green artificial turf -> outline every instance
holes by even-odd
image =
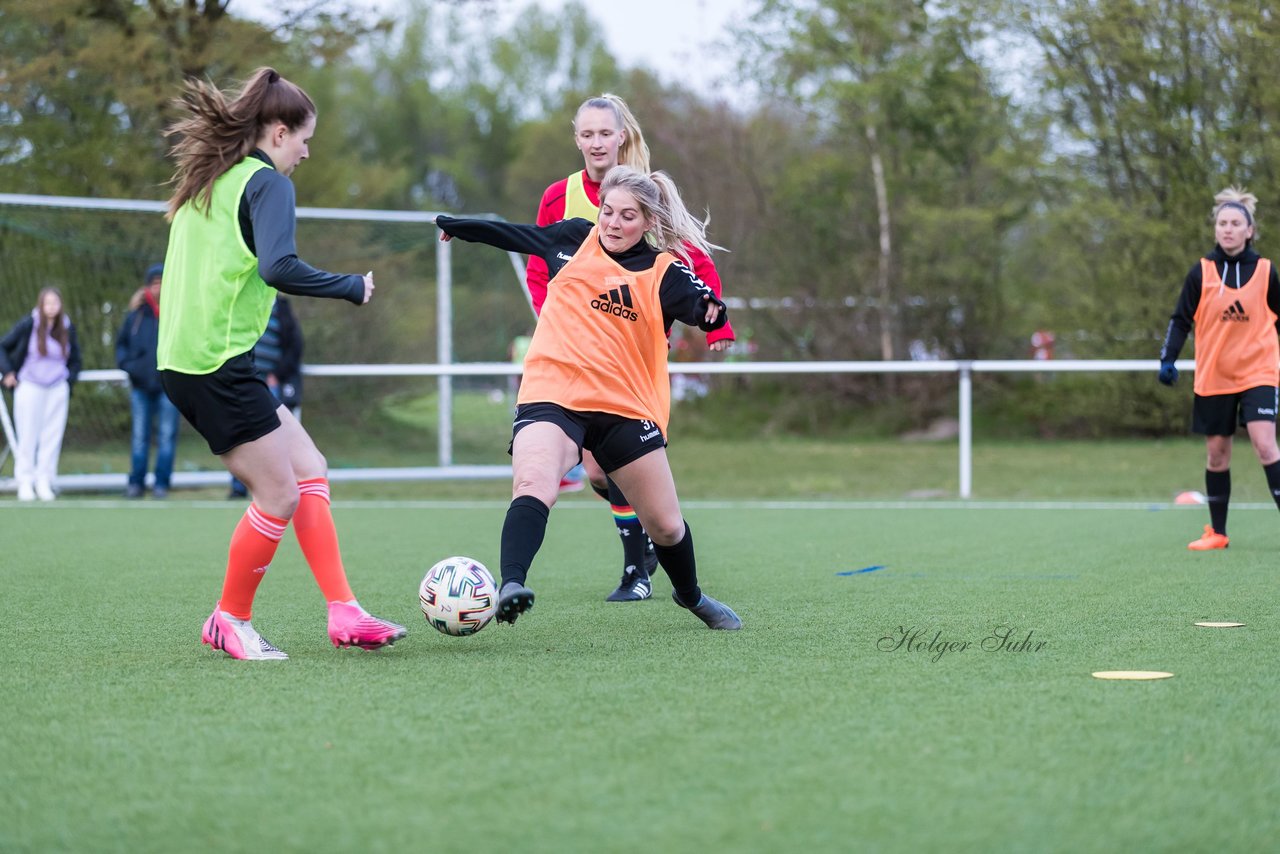
[[[332,649],[325,636],[323,603],[289,534],[255,602],[255,626],[292,656],[287,662],[236,662],[199,644],[199,628],[218,595],[227,540],[241,508],[216,501],[0,503],[5,591],[1,625],[0,851],[980,851],[1267,850],[1280,833],[1277,561],[1280,526],[1275,510],[1233,509],[1229,551],[1194,555],[1183,548],[1203,525],[1204,510],[1124,505],[1100,509],[686,502],[705,589],[738,609],[746,626],[738,633],[711,632],[669,600],[669,583],[659,578],[652,602],[604,603],[619,574],[617,541],[602,503],[578,495],[553,511],[547,540],[529,579],[538,604],[514,626],[492,625],[472,638],[448,638],[427,627],[418,610],[416,584],[431,562],[455,552],[495,567],[504,503],[338,502],[334,505],[353,588],[371,611],[411,626],[408,638],[382,653]],[[1168,669],[1174,678],[1145,684],[1096,681],[1092,670]],[[1195,629],[1203,619],[1245,621],[1243,629]],[[1020,649],[982,649],[1005,630]],[[904,631],[918,642],[893,648]]]

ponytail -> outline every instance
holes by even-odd
[[[675,255],[688,266],[692,263],[687,247],[692,245],[708,255],[714,250],[724,248],[707,241],[705,227],[710,218],[700,221],[687,210],[673,180],[664,172],[659,171],[646,175],[626,166],[619,165],[608,172],[601,186],[600,195],[602,207],[607,194],[614,189],[625,189],[635,198],[649,225],[646,237],[657,250]]]
[[[638,122],[623,99],[610,93],[604,93],[600,98],[610,103],[625,133],[624,141],[619,149],[619,164],[628,166],[643,174],[650,173],[650,152]]]
[[[172,124],[165,131],[165,136],[178,138],[170,150],[178,163],[171,182],[176,188],[168,204],[166,218],[170,220],[185,203],[192,201],[196,209],[207,213],[211,205],[214,181],[253,150],[264,129],[279,121],[293,132],[317,112],[314,103],[302,89],[284,78],[270,67],[256,69],[230,101],[222,91],[206,81],[188,80],[180,97],[172,103],[188,116]]]

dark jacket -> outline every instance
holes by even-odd
[[[157,366],[158,319],[150,304],[144,300],[140,306],[127,314],[116,338],[115,346],[117,366],[127,373],[132,387],[141,391],[153,392],[162,390]]]
[[[34,317],[29,314],[16,323],[12,329],[0,340],[0,376],[18,372],[26,361],[31,335],[35,324]],[[75,325],[69,322],[68,329],[68,356],[67,363],[69,371],[68,385],[73,389],[81,368],[81,357]]]
[[[278,296],[274,305],[268,327],[253,350],[255,369],[264,380],[271,374],[279,382],[275,390],[279,401],[292,409],[302,404],[302,361],[304,349],[304,341],[301,328],[287,298]]]

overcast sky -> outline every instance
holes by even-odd
[[[630,68],[644,66],[666,83],[682,82],[707,95],[722,95],[735,100],[738,93],[732,81],[736,59],[729,47],[729,26],[743,21],[760,0],[641,0],[637,2],[596,2],[589,0],[585,4],[591,17],[602,26],[605,40],[620,65]],[[551,15],[558,14],[566,0],[491,0],[489,5],[502,20],[497,29],[506,29],[518,11],[535,2]],[[279,5],[275,0],[231,0],[231,13],[269,21],[274,18]],[[394,16],[403,5],[399,0],[350,0],[351,4]]]
[[[733,74],[736,57],[730,43],[729,26],[742,22],[758,3],[754,0],[643,0],[638,3],[586,3],[591,16],[603,26],[606,41],[621,65],[628,67],[644,66],[665,82],[684,82],[707,94],[715,94]],[[561,0],[538,0],[546,8],[559,7]]]

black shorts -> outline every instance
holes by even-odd
[[[214,455],[222,455],[237,446],[260,438],[277,429],[281,423],[276,410],[281,405],[255,370],[252,355],[248,352],[230,359],[210,375],[191,375],[169,370],[160,371],[161,383],[166,394],[185,418],[207,442]]]
[[[628,418],[610,413],[572,411],[553,403],[531,403],[518,406],[513,427],[513,437],[531,423],[544,422],[555,424],[581,449],[590,450],[604,471],[610,473],[649,453],[666,447],[666,440],[658,426],[652,421]]]
[[[1236,431],[1237,425],[1242,426],[1252,421],[1269,421],[1274,423],[1277,419],[1277,409],[1280,402],[1280,388],[1269,386],[1259,386],[1237,393],[1194,397],[1192,421],[1192,432],[1199,434],[1217,436],[1232,436]]]

